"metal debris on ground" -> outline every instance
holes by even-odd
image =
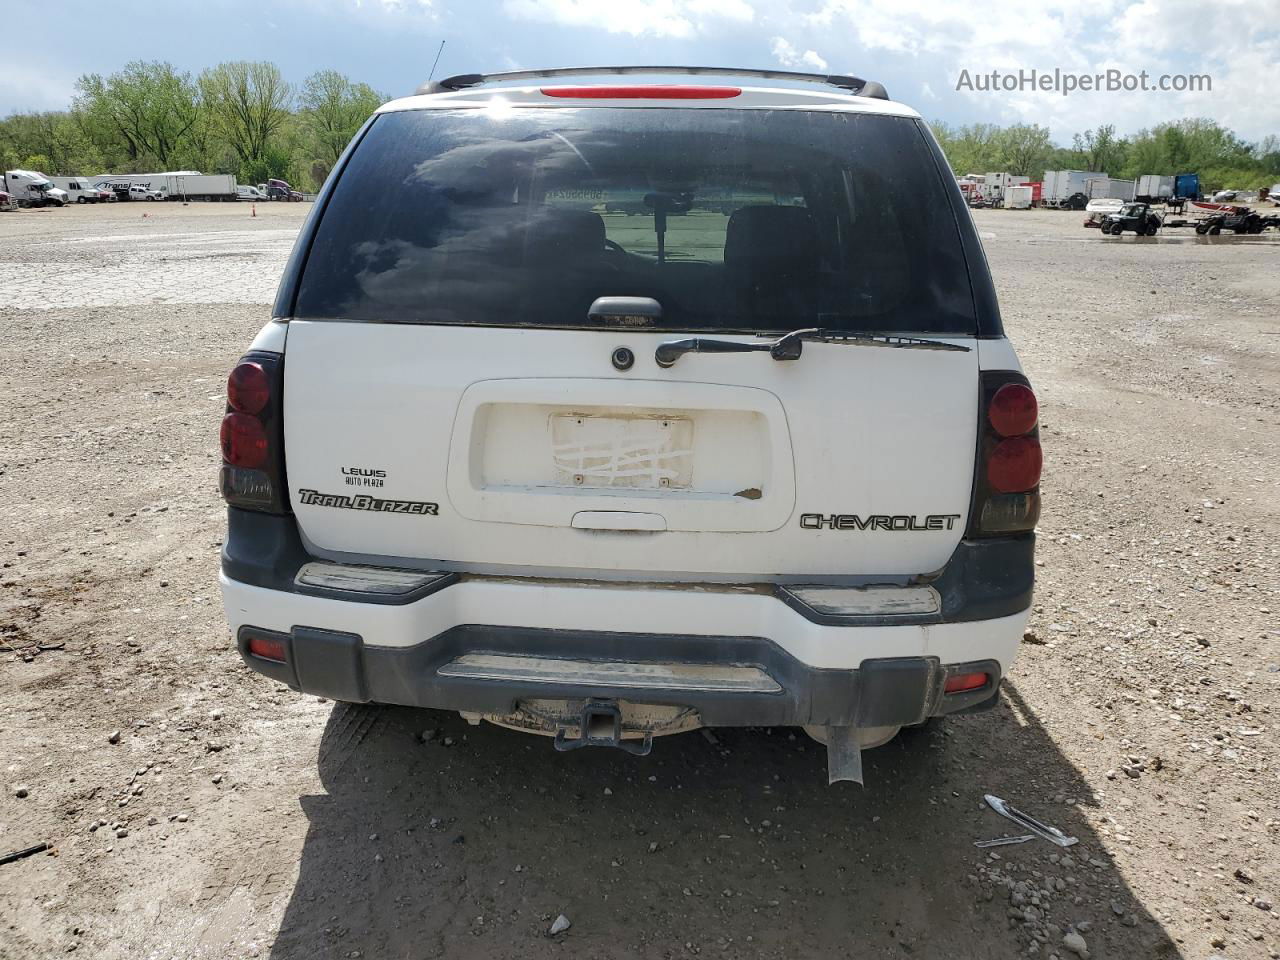
[[[1035,836],[1030,834],[1010,837],[1002,837],[988,840],[978,841],[974,841],[974,847],[983,848],[1015,844],[1019,844],[1033,840]]]
[[[47,842],[44,842],[25,849],[14,851],[0,855],[0,865],[6,864],[20,860],[51,849],[51,844]]]
[[[1078,838],[1067,835],[1058,829],[1043,823],[1013,807],[1004,800],[993,795],[985,795],[984,799],[992,809],[1040,837],[1063,847],[1068,847],[1078,843]]]

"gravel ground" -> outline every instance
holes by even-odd
[[[825,787],[823,751],[796,730],[726,730],[668,738],[643,760],[604,750],[556,755],[544,741],[422,710],[348,708],[292,693],[243,669],[225,632],[215,584],[223,515],[214,484],[223,377],[259,326],[305,205],[120,205],[0,215],[0,409],[0,854],[50,840],[52,851],[0,866],[0,957],[189,958],[897,957],[996,958],[1280,957],[1276,710],[1280,673],[1280,244],[1271,238],[1102,239],[1073,213],[977,211],[1009,328],[1042,401],[1046,470],[1038,591],[1029,634],[999,710],[910,733],[867,756],[867,788]],[[1017,831],[980,804],[990,791],[1081,838],[1067,852],[1041,841],[984,852],[971,843]],[[561,913],[572,926],[548,936]]]

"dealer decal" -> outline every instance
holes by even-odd
[[[360,494],[350,496],[339,494],[327,494],[309,489],[300,489],[299,494],[300,504],[344,509],[402,514],[438,516],[438,504],[433,502],[386,499]]]
[[[816,530],[874,530],[894,532],[952,530],[960,515],[927,515],[922,518],[915,515],[845,515],[809,513],[800,515],[800,524],[802,528]]]

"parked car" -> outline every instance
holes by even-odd
[[[1085,210],[1089,202],[1089,198],[1084,192],[1076,192],[1060,202],[1059,206],[1063,209],[1074,210]]]
[[[92,185],[83,185],[76,197],[76,202],[82,204],[90,204],[116,202],[117,198],[114,191]]]
[[[575,86],[548,86],[585,70],[452,78],[380,108],[301,231],[268,322],[228,377],[219,486],[229,508],[220,579],[225,614],[245,664],[295,689],[337,700],[434,707],[551,738],[558,750],[603,745],[645,754],[656,737],[706,726],[800,725],[827,746],[829,779],[862,781],[861,752],[933,717],[994,707],[1021,642],[1032,594],[1041,458],[1036,399],[1005,332],[974,221],[926,123],[872,81],[802,75],[781,89],[775,71],[701,70],[655,87],[645,68],[620,67]],[[592,198],[628,195],[644,189],[642,216],[602,216]]]
[[[1150,204],[1143,202],[1124,203],[1119,212],[1106,215],[1100,222],[1101,233],[1118,236],[1127,231],[1131,231],[1140,235],[1155,236],[1162,224],[1161,217],[1153,211]]]
[[[165,199],[164,193],[158,190],[148,188],[137,184],[129,185],[128,192],[128,199],[135,201],[157,201]]]
[[[0,191],[0,212],[9,212],[19,210],[18,202],[8,192]]]
[[[1090,199],[1085,206],[1086,217],[1082,226],[1089,227],[1100,227],[1105,218],[1120,211],[1124,205],[1124,201],[1110,198]]]
[[[264,201],[268,199],[264,193],[255,186],[251,185],[237,185],[237,199],[243,201]]]

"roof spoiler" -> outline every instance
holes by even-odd
[[[513,71],[488,74],[463,74],[424,84],[415,92],[420,95],[454,92],[484,85],[512,80],[539,79],[575,76],[604,75],[635,75],[646,74],[700,76],[738,76],[808,82],[835,87],[856,96],[885,100],[891,99],[881,83],[850,76],[742,68],[679,66],[601,66],[597,67],[577,67]]]

